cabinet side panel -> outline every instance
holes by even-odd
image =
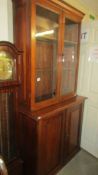
[[[32,172],[35,175],[36,175],[36,169],[37,153],[37,146],[36,142],[37,138],[36,131],[36,124],[33,120],[28,117],[24,115],[20,114],[20,130],[21,134],[20,139],[20,148],[21,156],[24,162],[24,174],[27,175],[32,175]]]

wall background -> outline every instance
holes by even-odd
[[[98,7],[97,6],[98,0],[92,0],[94,1],[90,0],[63,0],[66,2],[76,8],[85,13],[85,17],[84,17],[83,21],[86,21],[90,19],[89,16],[91,14],[97,18],[98,14]]]
[[[0,41],[3,40],[3,41],[6,40],[12,42],[13,42],[13,21],[12,17],[13,19],[12,14],[12,4],[11,0],[0,0]]]

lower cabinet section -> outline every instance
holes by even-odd
[[[66,164],[67,161],[71,159],[71,157],[81,148],[79,147],[80,141],[81,130],[82,118],[83,104],[84,100],[80,100],[82,101],[76,101],[64,106],[64,105],[52,110],[52,108],[50,111],[46,112],[42,112],[42,109],[38,114],[34,113],[38,116],[32,115],[32,113],[20,112],[20,128],[21,132],[20,139],[20,150],[22,158],[24,162],[24,174],[27,175],[52,175],[56,173],[62,166]]]

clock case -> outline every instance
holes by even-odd
[[[18,103],[19,103],[18,99],[19,90],[21,89],[21,85],[22,81],[21,77],[22,67],[21,69],[22,61],[22,52],[17,50],[17,49],[12,43],[5,41],[1,41],[0,44],[0,52],[2,52],[6,53],[11,56],[11,58],[15,64],[14,65],[12,74],[13,74],[12,79],[9,79],[0,81],[0,154],[4,159],[8,169],[8,174],[11,175],[21,175],[22,173],[22,166],[23,162],[21,161],[18,146],[19,125],[18,118]]]

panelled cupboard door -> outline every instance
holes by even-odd
[[[64,161],[66,161],[66,158],[70,157],[79,149],[80,137],[81,126],[82,116],[82,104],[78,105],[76,105],[67,109],[65,113],[64,122],[64,138],[63,136],[64,141],[63,145]]]
[[[48,118],[46,115],[46,118],[41,120],[39,124],[39,129],[38,134],[39,132],[39,137],[38,158],[38,175],[46,175],[53,171],[57,170],[60,166],[61,158],[61,135],[62,129],[61,125],[62,117],[62,112],[60,112],[53,114],[48,116]]]

